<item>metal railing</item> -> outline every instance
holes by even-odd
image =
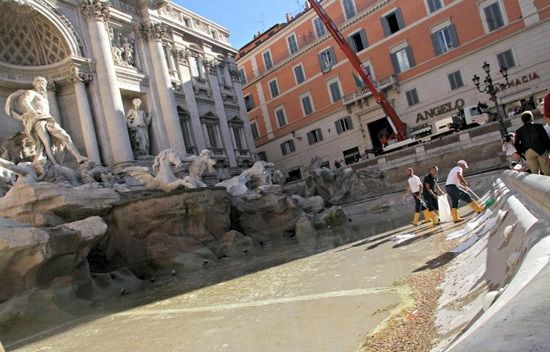
[[[365,87],[360,88],[354,92],[344,96],[342,100],[343,105],[347,105],[360,99],[368,97],[372,95],[372,94],[368,87],[364,86]],[[378,89],[384,89],[390,86],[397,85],[398,82],[396,76],[392,74],[392,75],[383,78],[379,81],[373,80]]]

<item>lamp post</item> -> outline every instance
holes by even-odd
[[[503,116],[496,95],[496,93],[506,87],[509,82],[508,77],[507,68],[503,66],[500,70],[501,75],[504,77],[506,83],[495,83],[492,78],[490,74],[490,64],[485,61],[482,67],[486,75],[483,88],[480,87],[480,78],[475,74],[472,80],[476,87],[479,92],[488,94],[491,98],[490,99],[494,102],[496,109],[496,116],[499,123],[501,136],[504,138],[507,134],[507,130],[503,120]]]

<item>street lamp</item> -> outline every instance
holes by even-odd
[[[506,83],[494,83],[490,74],[490,64],[484,61],[482,67],[486,75],[483,88],[480,87],[480,78],[475,73],[472,79],[473,82],[479,92],[487,94],[491,96],[491,100],[494,102],[496,109],[496,116],[499,123],[501,136],[504,138],[507,134],[507,130],[503,120],[503,116],[496,96],[496,93],[506,87],[509,83],[508,78],[507,68],[503,66],[500,70],[501,75],[504,77]]]

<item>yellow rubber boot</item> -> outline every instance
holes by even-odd
[[[481,207],[477,202],[473,201],[470,204],[469,202],[470,207],[478,214],[484,211],[485,209],[485,207]]]
[[[415,212],[412,223],[412,225],[417,226],[419,221],[420,215],[420,213],[419,212]]]
[[[424,223],[431,222],[433,226],[434,225],[435,225],[434,221],[429,210],[425,209],[427,210],[423,210],[424,219]]]
[[[457,208],[451,208],[451,212],[454,223],[456,223],[464,221],[464,219],[459,217],[458,210]]]
[[[430,212],[431,216],[432,222],[434,226],[440,224],[440,220],[437,213],[434,211],[432,211]]]

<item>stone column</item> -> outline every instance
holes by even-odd
[[[96,62],[96,68],[97,82],[100,88],[99,92],[106,122],[107,130],[113,153],[113,162],[116,164],[134,160],[126,124],[123,105],[112,56],[111,46],[106,28],[105,23],[109,18],[109,8],[108,4],[99,0],[85,0],[80,3],[82,11],[87,20],[89,33],[91,38],[91,45],[94,58]]]
[[[178,68],[183,91],[185,96],[186,105],[189,111],[192,131],[198,154],[202,150],[206,148],[205,134],[204,134],[202,129],[198,107],[196,102],[194,89],[190,71],[188,68],[189,63],[188,60],[188,53],[182,50],[179,50],[177,55],[178,61]]]
[[[147,42],[152,64],[152,82],[155,88],[159,98],[159,103],[162,116],[165,125],[170,147],[174,148],[182,157],[186,155],[186,150],[180,123],[177,113],[177,108],[167,64],[165,58],[161,40],[164,30],[160,23],[145,22],[140,25],[140,33],[143,39]]]
[[[233,85],[237,99],[239,107],[239,115],[244,125],[244,135],[248,149],[253,155],[256,153],[255,141],[252,132],[251,127],[246,108],[246,106],[242,92],[242,86],[239,80],[238,70],[237,72],[231,72],[230,76],[233,81]]]
[[[235,152],[235,147],[232,141],[231,135],[224,106],[219,83],[217,77],[215,63],[210,62],[206,65],[208,68],[207,73],[212,91],[212,96],[214,100],[217,114],[219,118],[219,124],[221,135],[229,161],[229,166],[233,168],[237,167],[237,164]]]
[[[86,76],[79,73],[77,68],[70,78],[73,83],[75,92],[77,107],[78,109],[82,132],[87,157],[94,162],[100,164],[101,160],[93,120],[85,84],[91,78],[91,74]]]

